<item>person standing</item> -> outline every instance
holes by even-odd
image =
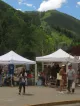
[[[21,94],[22,86],[23,88],[23,94],[25,94],[25,86],[26,82],[27,74],[24,67],[23,67],[21,72],[19,76],[19,94]]]
[[[61,70],[60,68],[59,74],[61,78],[60,79],[60,92],[58,93],[63,93],[64,84],[65,78],[65,68],[64,70],[65,65],[62,65]]]
[[[70,92],[74,93],[75,89],[75,85],[76,75],[75,71],[72,67],[72,64],[70,63],[69,62],[68,67],[67,77],[68,81],[68,93],[72,93]],[[73,86],[74,86],[74,87],[73,88]],[[71,88],[72,88],[72,89],[71,90]]]

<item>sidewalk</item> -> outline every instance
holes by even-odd
[[[55,105],[58,106],[80,106],[80,102],[79,104],[78,103],[76,104],[65,105]]]
[[[80,88],[78,88],[76,89],[76,93],[74,94],[67,94],[64,90],[64,94],[59,94],[58,91],[57,92],[55,88],[41,87],[37,87],[31,86],[33,87],[26,87],[26,95],[18,95],[18,87],[0,87],[0,106],[23,106],[32,105],[45,103],[58,102],[65,101],[76,100],[80,100]]]

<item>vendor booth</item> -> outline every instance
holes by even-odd
[[[36,56],[36,61],[41,62],[66,62],[71,61],[75,58],[61,49],[60,49],[55,52],[51,54],[45,56],[37,57]]]
[[[11,51],[1,56],[0,57],[0,64],[35,64],[36,62],[25,58],[19,55],[13,51]]]
[[[0,64],[4,65],[8,65],[8,69],[10,70],[9,73],[11,76],[13,76],[11,75],[15,72],[13,72],[16,64],[17,65],[22,65],[31,64],[35,64],[35,81],[36,79],[36,62],[25,58],[19,55],[13,51],[11,51],[1,56],[0,57]]]
[[[61,63],[66,65],[66,72],[68,67],[67,67],[67,64],[68,62],[71,62],[71,63],[76,63],[78,60],[75,60],[75,58],[73,56],[65,52],[65,51],[63,51],[62,49],[58,49],[58,50],[51,54],[45,56],[41,56],[41,57],[36,57],[36,60],[37,62],[42,62],[43,63],[43,65],[42,65],[42,70],[44,70],[44,63],[51,63],[51,62],[55,64],[56,63],[56,66],[58,66],[58,70],[59,70],[59,66],[57,65],[57,63]],[[56,70],[54,72],[55,72]],[[49,67],[50,67],[50,66]],[[50,68],[49,68],[50,69]]]

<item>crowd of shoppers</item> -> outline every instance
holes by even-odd
[[[69,94],[70,93],[72,92],[73,94],[75,90],[76,76],[76,73],[74,69],[72,68],[72,64],[70,62],[68,65],[68,69],[66,73],[64,67],[62,64],[62,68],[61,68],[59,73],[61,77],[60,82],[60,93],[63,93],[63,90],[65,86],[65,83]]]
[[[72,64],[70,63],[69,62],[68,67],[66,71],[66,65],[64,65],[64,64],[60,67],[58,63],[54,63],[52,66],[48,65],[45,65],[44,68],[43,72],[39,72],[38,75],[38,80],[37,85],[43,85],[47,86],[51,84],[56,86],[56,87],[59,91],[59,93],[63,93],[64,89],[67,89],[69,94],[70,93],[72,92],[73,93],[75,92],[76,78],[76,73],[74,69],[72,68]],[[25,85],[27,85],[27,80],[30,76],[31,79],[33,76],[27,72],[25,67],[22,67],[21,71],[18,73],[17,72],[17,76],[18,80],[15,82],[19,83],[16,85],[19,85],[19,94],[21,94],[22,86],[23,88],[23,94],[25,94]],[[13,75],[11,80],[11,76],[8,75],[8,70],[4,71],[3,67],[1,65],[0,68],[0,86],[7,85],[5,86],[10,86],[12,82],[13,87],[15,85],[14,82],[14,80],[16,75],[14,72],[14,75]],[[78,69],[78,75],[80,71]]]
[[[72,68],[72,64],[70,63],[69,62],[68,67],[66,71],[66,65],[63,64],[60,68],[59,65],[60,64],[55,63],[51,68],[50,64],[49,66],[45,65],[44,67],[44,71],[40,73],[39,74],[39,78],[38,76],[39,79],[38,80],[42,82],[39,84],[43,85],[47,85],[51,83],[52,84],[56,85],[57,90],[59,90],[59,93],[63,93],[63,91],[67,89],[69,94],[70,93],[72,92],[73,94],[75,90],[76,78],[76,73],[74,69]]]

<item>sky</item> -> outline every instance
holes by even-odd
[[[80,0],[2,0],[13,7],[17,10],[24,11],[22,12],[27,11],[40,11],[40,12],[44,11],[53,10],[57,10],[61,12],[65,13],[74,17],[80,20]]]

